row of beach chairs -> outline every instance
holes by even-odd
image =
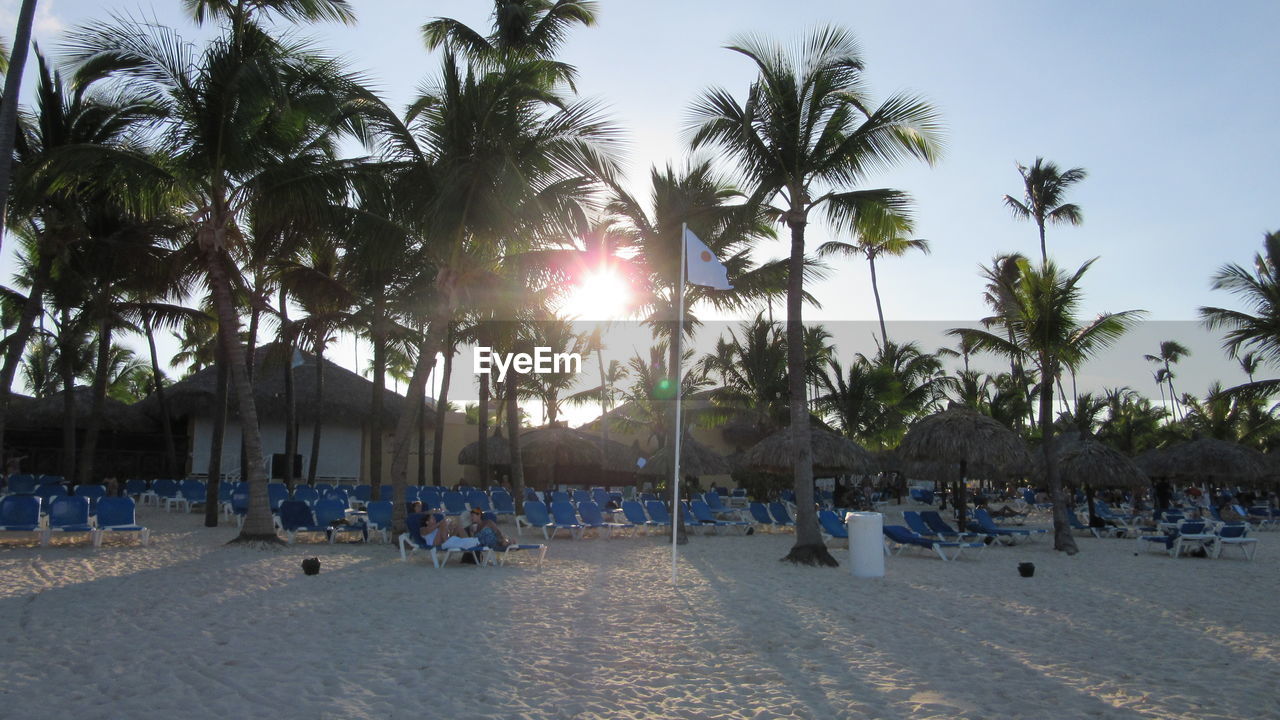
[[[46,512],[42,512],[44,501],[37,495],[13,494],[0,499],[0,533],[36,533],[42,546],[48,546],[54,533],[67,534],[88,534],[94,548],[100,547],[104,534],[110,532],[137,533],[142,545],[148,544],[150,531],[136,522],[134,501],[127,497],[102,497],[92,509],[89,498],[81,496],[56,496],[49,504]]]

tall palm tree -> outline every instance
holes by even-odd
[[[562,81],[572,84],[577,71],[573,67],[554,59],[556,52],[574,25],[591,26],[595,24],[598,4],[591,0],[493,0],[492,28],[487,36],[454,19],[437,17],[422,27],[423,38],[428,50],[446,47],[460,54],[482,69],[495,69],[512,62],[538,61],[546,84]]]
[[[1202,321],[1209,329],[1226,329],[1224,347],[1229,354],[1236,355],[1243,349],[1248,349],[1262,362],[1274,366],[1280,363],[1280,232],[1267,232],[1263,240],[1263,251],[1255,256],[1252,271],[1238,264],[1223,265],[1213,277],[1212,289],[1224,290],[1242,300],[1247,309],[1239,310],[1216,307],[1201,307],[1199,311]],[[1249,384],[1270,387],[1280,387],[1280,380],[1263,380]]]
[[[877,106],[868,97],[862,76],[864,64],[852,36],[842,28],[824,27],[807,36],[795,54],[756,37],[747,37],[728,47],[755,63],[758,74],[743,103],[723,89],[709,89],[693,107],[692,147],[717,146],[736,163],[755,203],[781,202],[769,210],[791,230],[791,250],[787,273],[788,372],[791,385],[790,425],[796,450],[794,478],[798,512],[796,542],[787,558],[795,562],[836,564],[822,543],[813,502],[812,455],[805,390],[802,310],[806,228],[811,214],[821,208],[835,227],[851,230],[858,218],[905,211],[906,196],[895,190],[850,190],[865,181],[871,171],[910,157],[932,162],[940,151],[940,127],[935,109],[918,98],[898,93]]]
[[[1042,262],[1047,262],[1045,231],[1046,223],[1080,225],[1083,220],[1082,210],[1076,204],[1064,202],[1066,191],[1073,185],[1086,178],[1087,172],[1082,168],[1073,168],[1063,171],[1054,163],[1037,157],[1030,169],[1018,163],[1017,168],[1023,180],[1024,197],[1021,201],[1009,195],[1004,195],[1004,202],[1018,219],[1031,219],[1037,226],[1042,254]]]
[[[85,80],[116,78],[150,95],[165,115],[154,131],[167,159],[164,165],[152,164],[156,177],[183,197],[194,226],[191,235],[202,256],[204,273],[217,310],[218,330],[229,355],[231,383],[237,396],[249,473],[250,508],[238,541],[279,542],[270,520],[256,406],[238,333],[239,321],[232,290],[238,276],[233,253],[245,241],[247,210],[305,215],[324,211],[328,197],[315,188],[330,186],[326,174],[335,171],[337,134],[360,129],[353,108],[371,99],[335,61],[317,56],[305,43],[275,39],[259,23],[266,15],[305,19],[345,4],[336,0],[264,0],[250,4],[219,0],[194,0],[188,5],[198,16],[225,20],[222,32],[199,51],[170,29],[126,21],[105,28],[81,29],[71,35],[72,56]],[[144,158],[129,158],[136,165]]]
[[[1051,457],[1053,429],[1054,385],[1064,367],[1078,364],[1095,352],[1110,345],[1136,321],[1142,311],[1103,313],[1083,324],[1078,318],[1082,296],[1080,281],[1094,261],[1088,261],[1072,274],[1067,274],[1051,262],[1034,268],[1023,258],[1015,280],[1000,289],[1009,302],[998,322],[1006,334],[970,328],[948,330],[948,335],[967,339],[974,347],[1006,357],[1023,357],[1040,372],[1039,423],[1047,473],[1047,480],[1053,500],[1055,549],[1072,554],[1078,552],[1067,521],[1068,500]]]
[[[1173,384],[1174,374],[1171,366],[1183,358],[1191,354],[1188,348],[1175,341],[1167,340],[1160,343],[1159,355],[1146,354],[1143,359],[1162,366],[1159,376],[1169,387],[1169,395],[1172,405],[1173,417],[1175,421],[1179,419],[1179,407],[1176,392]]]
[[[830,241],[819,247],[819,255],[863,256],[868,260],[872,287],[881,331],[881,344],[886,347],[889,342],[879,290],[875,261],[880,256],[900,257],[912,250],[918,250],[926,254],[930,252],[929,242],[921,238],[910,239],[911,223],[906,217],[892,216],[879,223],[862,223],[857,232],[857,242]]]
[[[5,69],[4,98],[11,101],[0,103],[0,240],[3,236],[12,170],[12,159],[18,132],[17,124],[18,110],[17,100],[20,96],[21,83],[30,44],[36,0],[23,0],[19,12],[12,51],[6,54]]]

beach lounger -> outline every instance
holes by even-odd
[[[176,480],[164,478],[154,480],[151,484],[150,493],[150,497],[153,503],[158,507],[163,506],[168,510],[170,506],[168,501],[178,498],[180,494],[180,486]]]
[[[82,497],[63,496],[54,498],[51,504],[47,525],[42,532],[41,545],[48,545],[54,532],[88,534],[94,547],[99,545],[98,531],[90,522],[88,498]]]
[[[196,505],[203,505],[207,500],[207,485],[198,479],[190,478],[182,481],[179,485],[177,497],[166,499],[166,511],[173,505],[182,508],[183,512],[191,512]]]
[[[355,486],[351,496],[353,507],[359,509],[369,502],[372,496],[372,489],[371,485],[365,484],[360,484]]]
[[[472,490],[466,493],[465,498],[470,510],[479,509],[483,512],[491,512],[493,509],[490,501],[490,497],[481,490]]]
[[[36,477],[29,474],[15,473],[7,478],[6,483],[7,493],[12,494],[34,495],[36,489],[38,484]]]
[[[42,539],[40,525],[41,499],[33,494],[14,494],[0,498],[0,532],[36,533],[38,539]]]
[[[705,525],[713,525],[718,533],[720,528],[730,528],[736,530],[741,534],[746,534],[752,527],[754,523],[736,518],[737,513],[730,511],[735,517],[731,520],[725,520],[714,516],[715,510],[707,502],[700,500],[694,500],[689,504],[694,517]],[[708,493],[709,496],[720,497],[715,493]]]
[[[582,538],[585,528],[578,520],[576,511],[572,503],[567,500],[554,500],[551,505],[552,523],[551,535],[552,539],[557,532],[563,530],[568,531],[571,537],[576,540]]]
[[[629,522],[625,523],[606,521],[598,505],[591,501],[580,502],[577,509],[583,523],[587,528],[598,530],[604,529],[606,539],[611,537],[614,532],[620,533],[627,530],[635,530],[635,525]]]
[[[833,539],[848,541],[848,535],[846,526],[837,513],[831,510],[821,510],[817,512],[820,529],[826,541]]]
[[[136,521],[136,505],[134,500],[128,497],[104,497],[98,504],[97,522],[98,528],[98,533],[94,543],[96,547],[100,546],[105,533],[112,532],[138,533],[141,545],[146,546],[149,542],[150,530],[143,526],[138,525]]]
[[[363,541],[368,541],[368,528],[366,522],[346,523],[346,503],[336,499],[324,499],[316,502],[313,510],[316,525],[328,528],[328,539],[331,544],[335,543],[337,537],[342,534],[359,533]]]
[[[1225,546],[1239,547],[1246,560],[1253,560],[1257,547],[1258,542],[1257,538],[1248,537],[1249,527],[1246,523],[1227,523],[1218,528],[1216,541],[1214,547],[1213,558],[1219,558]]]
[[[305,485],[299,485],[294,488],[292,496],[293,500],[304,502],[309,506],[314,507],[315,503],[320,499],[320,493],[313,487]]]
[[[1180,557],[1184,550],[1188,552],[1198,548],[1204,549],[1207,554],[1211,556],[1215,555],[1218,536],[1208,529],[1204,521],[1184,520],[1178,523],[1178,529],[1169,552],[1174,557]]]
[[[775,526],[781,528],[789,528],[794,530],[795,523],[790,516],[784,504],[779,501],[774,501],[768,505],[769,514],[772,516]]]
[[[772,517],[763,503],[755,502],[751,502],[747,508],[754,522],[763,531],[768,532],[772,532],[775,525]]]
[[[465,498],[462,493],[455,491],[446,491],[441,498],[444,512],[448,516],[460,516],[467,512],[467,508]]]
[[[61,483],[44,483],[37,486],[34,494],[41,499],[41,511],[47,515],[50,511],[52,502],[55,498],[69,496],[67,490]]]
[[[621,503],[621,507],[625,518],[638,529],[641,529],[646,536],[650,528],[659,525],[649,518],[640,502],[633,500],[628,500]]]
[[[933,534],[945,541],[986,541],[995,538],[984,533],[970,532],[962,533],[952,527],[943,519],[938,511],[920,511],[920,517]]]
[[[74,492],[75,496],[88,498],[90,503],[89,510],[91,516],[96,514],[97,506],[99,501],[106,496],[106,488],[100,484],[83,484],[76,487]]]
[[[324,533],[328,540],[329,526],[318,524],[310,506],[303,501],[295,500],[286,500],[280,503],[278,515],[281,529],[285,532],[288,544],[293,544],[298,533],[302,532],[319,533]]]
[[[550,519],[547,508],[540,500],[526,500],[524,504],[525,515],[516,517],[516,522],[517,535],[522,535],[522,528],[526,526],[541,530],[545,539],[550,539],[549,529],[554,528],[554,524]]]
[[[935,538],[939,540],[953,539],[957,539],[955,533],[950,533],[947,538],[942,537],[938,532],[928,526],[924,521],[919,512],[915,511],[903,511],[903,519],[909,529],[918,535],[928,538]]]
[[[503,516],[510,516],[514,518],[516,513],[512,496],[508,493],[504,491],[495,491],[490,495],[491,506],[491,510],[499,519]]]
[[[527,552],[537,557],[536,564],[538,569],[541,569],[547,552],[548,546],[545,544],[515,544],[513,543],[502,549],[492,551],[498,565],[505,567],[509,560],[513,555],[522,552]]]
[[[267,486],[269,505],[272,513],[278,513],[280,504],[290,499],[288,488],[284,483],[274,482],[269,482]]]
[[[733,508],[724,504],[722,495],[719,492],[709,491],[703,494],[703,499],[715,518],[728,519],[745,522],[740,508]]]
[[[717,532],[717,528],[714,520],[705,523],[695,516],[687,502],[681,501],[680,506],[683,516],[683,522],[688,532],[692,532],[695,530],[701,530],[704,535],[710,532]]]
[[[959,558],[965,549],[972,549],[980,551],[987,546],[982,542],[955,542],[926,538],[914,533],[904,526],[894,525],[884,525],[883,534],[886,540],[886,549],[892,554],[900,554],[902,550],[908,547],[918,547],[931,550],[944,561],[950,561]]]
[[[1081,522],[1074,510],[1067,509],[1067,516],[1068,523],[1071,529],[1077,531],[1084,531],[1089,533],[1096,538],[1102,538],[1101,531],[1106,529],[1110,535],[1114,533],[1112,531],[1119,529],[1111,526],[1104,528],[1092,527]]]
[[[420,533],[424,513],[412,513],[406,519],[407,531],[399,536],[398,541],[402,561],[407,561],[416,552],[421,551],[428,554],[435,568],[439,569],[448,563],[449,558],[456,554],[460,556],[471,553],[476,565],[494,564],[494,553],[492,549],[479,545],[477,540],[475,544],[465,547],[437,547],[428,545]],[[464,541],[475,540],[471,538],[449,538],[446,545],[455,540]],[[443,513],[437,515],[443,520]]]
[[[998,527],[984,508],[976,508],[973,513],[973,521],[970,525],[970,529],[976,532],[980,532],[1000,538],[1010,540],[1009,544],[1016,542],[1016,538],[1029,538],[1047,533],[1046,529],[1008,528]]]
[[[665,504],[661,501],[656,499],[645,501],[645,509],[651,521],[659,527],[672,527],[673,520],[667,509]]]
[[[367,514],[365,524],[368,530],[376,533],[382,538],[382,542],[389,543],[392,524],[393,501],[381,500],[383,501],[372,501],[364,506]]]

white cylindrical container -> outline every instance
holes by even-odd
[[[852,576],[862,578],[883,577],[885,573],[884,548],[882,536],[883,526],[883,514],[872,512],[851,512],[846,514],[847,531],[849,538],[849,559]]]

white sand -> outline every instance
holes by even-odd
[[[403,563],[389,546],[305,544],[277,552],[225,547],[235,529],[205,530],[199,517],[143,509],[139,519],[154,528],[151,547],[137,548],[135,539],[109,538],[98,552],[66,538],[43,550],[17,537],[0,539],[0,718],[450,718],[1022,718],[1280,718],[1279,533],[1262,533],[1256,562],[1135,555],[1133,541],[1080,539],[1082,553],[1072,558],[1053,552],[1048,538],[949,564],[923,554],[888,558],[885,579],[854,580],[847,569],[806,569],[777,561],[792,544],[791,536],[695,537],[683,550],[680,587],[669,584],[669,546],[659,539],[554,540],[542,573],[527,565],[499,569]],[[322,574],[306,578],[298,563],[313,554],[322,560]],[[1019,561],[1035,562],[1035,578],[1018,577]]]

